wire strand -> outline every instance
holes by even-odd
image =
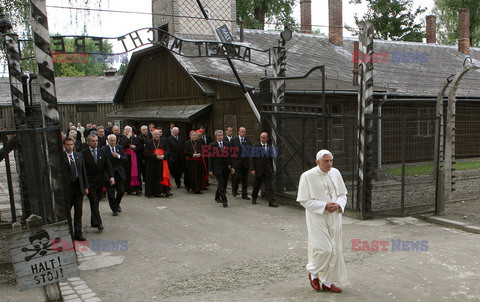
[[[90,8],[74,7],[58,6],[52,5],[47,5],[46,8],[52,8],[74,10],[79,10],[99,12],[114,13],[134,14],[143,15],[157,16],[172,17],[192,19],[205,20],[204,17],[198,16],[177,15],[173,14],[168,14],[148,12],[142,12],[128,11],[105,9]],[[244,21],[227,19],[215,18],[209,18],[209,20],[216,21],[228,22],[232,22],[255,23],[257,22],[251,21]],[[350,29],[358,29],[358,28],[347,26],[313,25],[312,23],[311,27],[339,28]],[[264,22],[263,25],[285,25],[279,22],[273,23]],[[302,24],[296,23],[299,27]]]

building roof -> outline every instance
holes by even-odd
[[[56,85],[57,100],[59,104],[71,104],[94,103],[112,103],[114,96],[123,76],[114,76],[110,77],[100,76],[85,76],[83,77],[56,77],[55,81]],[[10,105],[12,101],[10,93],[9,80],[8,78],[0,78],[0,105]]]
[[[173,120],[180,121],[190,121],[201,115],[211,108],[212,104],[205,104],[201,105],[188,105],[166,106],[131,108],[125,108],[119,109],[107,115],[110,118],[119,119],[140,120],[151,119],[169,121]]]
[[[382,90],[404,95],[415,95],[436,96],[445,79],[461,69],[466,56],[457,50],[457,46],[411,42],[374,40],[374,51],[380,55],[380,62],[374,65],[374,79],[375,90]],[[326,89],[341,90],[357,90],[358,86],[352,86],[353,72],[353,62],[352,57],[353,43],[357,38],[344,38],[344,48],[333,45],[326,37],[309,34],[294,33],[292,39],[286,43],[287,55],[287,76],[305,75],[313,66],[325,65],[326,73]],[[197,74],[236,83],[234,75],[226,60],[215,58],[190,58],[174,55],[186,70],[193,74]],[[259,49],[266,49],[278,45],[279,35],[278,31],[245,30],[245,42],[237,43]],[[242,79],[250,86],[257,88],[261,77],[272,74],[272,67],[261,67],[249,63],[233,60],[234,64]],[[457,95],[464,97],[480,97],[480,74],[477,70],[467,74],[461,83]],[[480,64],[480,48],[471,48],[471,56],[474,63]],[[321,83],[317,78],[310,76],[311,83],[305,83],[309,90],[321,88],[315,83]]]

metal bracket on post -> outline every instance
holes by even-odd
[[[373,113],[373,63],[372,59],[373,51],[373,26],[370,22],[362,21],[359,24],[360,33],[359,38],[359,50],[368,58],[367,62],[362,62],[359,69],[361,73],[361,84],[359,89],[358,108],[358,130],[359,134],[358,149],[358,181],[359,179],[358,201],[361,206],[361,218],[366,218],[371,217],[371,202],[372,190],[373,168],[373,121],[371,117]],[[370,116],[370,118],[365,117]]]
[[[15,128],[17,129],[26,127],[26,111],[23,93],[22,82],[22,72],[20,62],[20,51],[18,45],[18,35],[14,33],[8,34],[8,32],[5,36],[5,42],[7,57],[9,71],[10,85],[10,89],[12,98],[12,102],[14,115],[14,120]]]

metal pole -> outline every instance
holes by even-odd
[[[377,139],[378,143],[377,152],[377,169],[380,170],[382,169],[382,108],[383,104],[387,101],[387,95],[383,95],[383,100],[379,103],[378,108],[378,128]]]
[[[244,94],[258,121],[261,123],[261,118],[259,113],[248,91],[244,85],[242,80],[240,78],[236,69],[233,64],[233,63],[229,57],[227,57],[227,60],[233,71],[238,81],[244,92]],[[214,35],[215,39],[219,42],[221,42],[221,41],[212,23],[200,0],[196,0],[203,15]]]
[[[404,207],[405,195],[405,175],[406,155],[406,147],[407,127],[407,117],[403,115],[403,120],[402,127],[403,125],[402,150],[402,169],[401,178],[402,176],[401,183],[401,216],[404,216]]]

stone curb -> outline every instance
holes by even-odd
[[[431,215],[420,215],[419,217],[427,221],[441,225],[450,227],[454,227],[465,231],[473,233],[480,234],[480,227],[457,221],[444,218]]]

